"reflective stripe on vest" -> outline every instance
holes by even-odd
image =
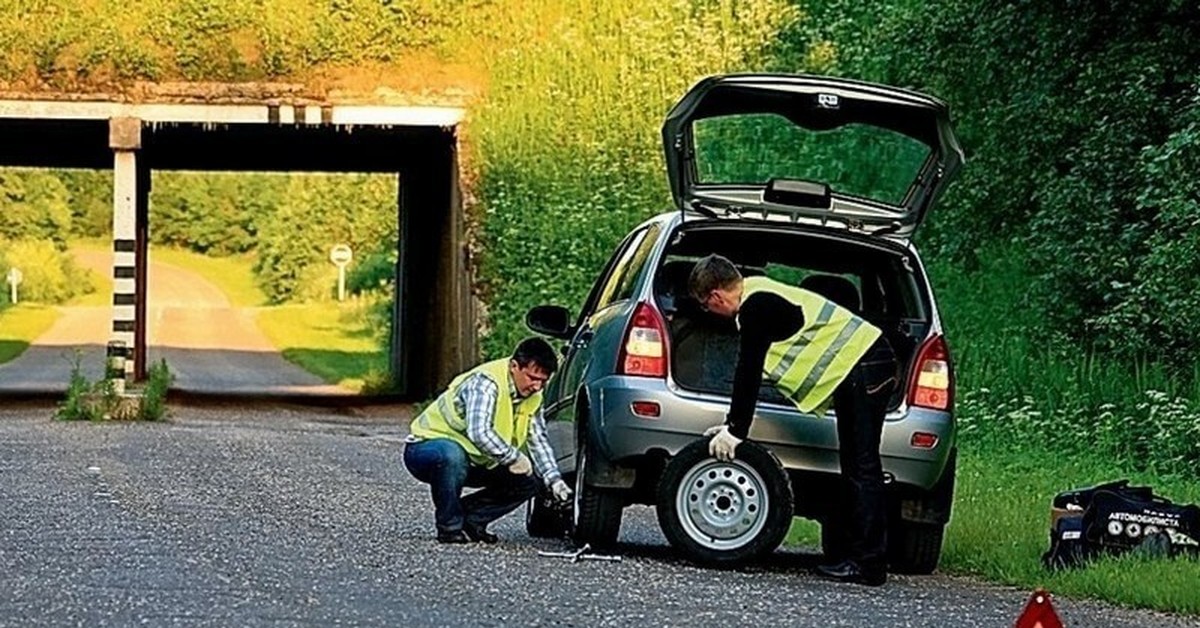
[[[770,345],[763,369],[764,376],[768,379],[803,412],[810,412],[824,404],[858,361],[881,335],[881,331],[850,311],[811,291],[792,286],[764,277],[744,278],[742,302],[756,292],[773,293],[800,307],[805,319],[803,327],[793,336]]]
[[[497,385],[498,391],[493,420],[493,428],[503,440],[519,450],[525,450],[530,424],[541,404],[542,393],[536,393],[516,404],[511,403],[510,388],[509,357],[483,364],[455,378],[443,393],[413,421],[410,429],[413,435],[423,439],[447,438],[460,444],[474,463],[486,467],[495,467],[498,461],[481,451],[467,436],[467,423],[456,401],[464,383],[476,374],[481,373]]]

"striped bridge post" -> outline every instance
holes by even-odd
[[[141,354],[140,345],[144,338],[137,338],[138,283],[137,234],[139,190],[137,154],[141,146],[141,120],[134,118],[111,118],[110,123],[110,146],[114,152],[113,247],[113,311],[111,340],[123,342],[127,358],[124,363],[126,381],[136,378],[135,363]]]

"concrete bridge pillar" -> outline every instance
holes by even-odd
[[[150,171],[139,154],[141,147],[142,122],[139,118],[120,117],[109,120],[109,144],[114,156],[113,239],[113,298],[112,339],[123,341],[129,353],[126,362],[126,379],[143,380],[146,374],[146,293],[148,202]]]

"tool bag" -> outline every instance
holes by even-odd
[[[1128,485],[1127,479],[1061,493],[1053,499],[1051,519],[1050,548],[1042,557],[1043,564],[1050,569],[1079,566],[1089,559],[1102,554],[1115,555],[1134,550],[1152,556],[1167,557],[1185,554],[1200,556],[1200,507],[1193,505],[1181,505],[1154,494],[1150,487]]]

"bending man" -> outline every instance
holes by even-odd
[[[737,320],[741,342],[727,423],[709,429],[711,455],[725,461],[733,460],[737,445],[748,436],[764,375],[802,412],[822,414],[832,400],[836,415],[844,501],[823,525],[833,542],[827,545],[826,563],[817,568],[818,574],[828,578],[877,586],[886,583],[886,500],[879,445],[888,401],[898,382],[896,358],[880,330],[846,308],[814,292],[762,277],[744,278],[730,260],[715,254],[698,261],[689,278],[689,289],[705,310]]]

